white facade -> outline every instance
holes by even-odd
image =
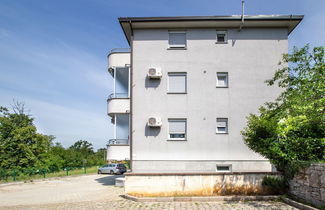
[[[133,53],[133,113],[132,122],[134,131],[132,149],[133,172],[186,171],[216,171],[216,163],[232,164],[232,171],[271,171],[271,166],[267,161],[257,154],[249,150],[243,141],[240,132],[246,124],[246,117],[250,113],[256,113],[259,106],[268,101],[272,101],[279,95],[280,90],[274,87],[268,87],[263,81],[272,78],[283,53],[288,52],[287,29],[245,29],[240,32],[236,29],[228,30],[228,44],[216,44],[216,29],[186,29],[187,44],[186,49],[168,50],[168,30],[134,30]],[[168,141],[168,118],[183,118],[187,119],[186,141]],[[168,76],[169,72],[186,72],[186,94],[168,94]],[[146,74],[150,66],[157,66],[162,69],[163,75],[160,81],[146,79]],[[151,115],[161,117],[163,122],[161,129],[144,128],[145,123]],[[217,72],[227,72],[229,83],[227,88],[216,88],[216,80]],[[228,134],[216,134],[217,118],[228,118]]]
[[[301,20],[290,21],[289,19],[270,16],[266,22],[258,17],[252,17],[248,27],[240,30],[234,27],[239,19],[219,20],[217,16],[215,22],[201,18],[194,21],[192,17],[175,18],[175,22],[165,19],[157,20],[148,18],[120,19],[122,27],[131,46],[130,103],[130,130],[131,146],[130,150],[133,173],[192,172],[270,172],[272,167],[268,160],[253,152],[244,144],[241,132],[246,124],[246,117],[251,113],[257,113],[259,107],[268,101],[272,101],[282,92],[279,88],[266,86],[265,80],[272,78],[283,53],[287,53],[288,47],[288,35]],[[157,128],[150,127],[146,124],[151,116],[161,118],[162,126]],[[160,69],[163,76],[159,79],[150,79],[147,75],[150,68]],[[128,26],[127,20],[129,20],[132,27]],[[217,40],[217,33],[222,35]],[[180,124],[172,124],[175,120]]]

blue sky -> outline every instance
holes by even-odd
[[[217,0],[123,0],[54,0],[0,0],[0,105],[9,107],[13,99],[25,102],[31,113],[40,132],[56,136],[58,141],[67,146],[80,139],[84,139],[92,142],[95,148],[104,147],[108,139],[113,136],[110,119],[106,114],[106,98],[112,91],[112,79],[107,72],[107,64],[106,55],[111,48],[129,47],[117,20],[121,16],[170,16],[205,15],[229,15],[241,13],[241,0],[229,0],[225,1]],[[325,0],[246,0],[245,14],[249,15],[266,14],[305,14],[305,19],[289,37],[290,48],[295,45],[300,47],[309,42],[312,46],[325,45]]]

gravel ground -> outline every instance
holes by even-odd
[[[296,209],[281,202],[264,201],[248,202],[134,202],[120,197],[123,193],[123,188],[114,186],[114,179],[119,176],[105,175],[86,175],[88,176],[68,177],[30,183],[7,185],[0,185],[0,209],[187,209],[221,209],[225,210],[236,209],[267,209],[281,210]]]

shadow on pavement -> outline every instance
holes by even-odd
[[[95,180],[103,185],[108,186],[114,186],[115,184],[115,179],[120,177],[124,177],[124,175],[101,175],[102,177],[95,179]]]

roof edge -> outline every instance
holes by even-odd
[[[241,20],[242,16],[240,15],[234,15],[230,16],[172,16],[150,17],[119,17],[118,19],[120,23],[123,22],[143,22],[162,21],[199,21],[218,20],[222,21],[233,20]],[[244,15],[245,20],[302,20],[304,17],[304,15],[252,15],[254,16],[248,15]]]
[[[197,21],[241,21],[242,17],[241,15],[233,15],[229,16],[172,16],[150,17],[119,17],[118,19],[120,25],[127,40],[130,46],[131,34],[133,30],[132,27],[132,23],[159,22],[174,22]],[[245,21],[295,21],[296,23],[289,29],[288,36],[296,28],[303,19],[305,15],[245,15],[244,17]]]

